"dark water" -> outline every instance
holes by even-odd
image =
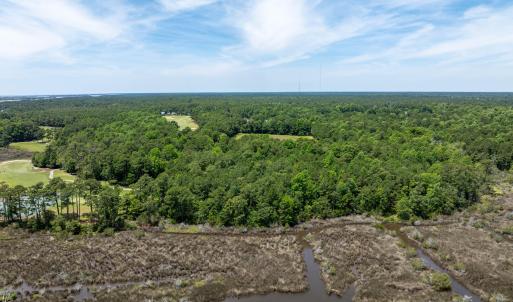
[[[312,250],[311,248],[305,248],[303,252],[303,256],[307,267],[307,278],[309,285],[309,290],[303,293],[273,293],[265,295],[259,295],[237,298],[229,298],[224,301],[227,302],[293,302],[307,302],[316,301],[318,302],[325,301],[351,302],[355,293],[355,287],[350,287],[342,297],[338,297],[337,295],[328,295],[325,288],[325,285],[321,278],[321,273],[319,265],[315,261]]]

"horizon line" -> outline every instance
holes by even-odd
[[[358,91],[359,90],[351,91],[350,90],[344,91],[317,91],[313,90],[311,91],[213,91],[189,92],[185,91],[179,92],[102,92],[80,93],[61,93],[39,94],[0,94],[0,98],[17,97],[39,97],[43,98],[48,97],[65,97],[88,96],[94,97],[122,95],[194,95],[217,94],[297,94],[295,95],[302,94],[415,94],[413,93],[422,94],[513,94],[513,91],[409,91],[407,90],[403,91],[399,90],[395,91],[366,90]]]

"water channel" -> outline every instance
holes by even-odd
[[[356,293],[356,286],[350,286],[342,296],[338,296],[334,294],[329,295],[326,290],[325,285],[321,278],[321,272],[319,264],[315,260],[312,249],[304,240],[304,233],[296,234],[301,242],[303,242],[303,258],[307,267],[306,275],[309,286],[308,291],[301,293],[272,293],[264,295],[257,295],[227,298],[224,302],[286,302],[329,301],[348,302],[352,301]],[[73,293],[73,298],[75,302],[94,300],[91,290],[99,290],[113,288],[127,287],[145,284],[147,282],[130,282],[114,284],[83,286],[79,284],[68,287],[52,287],[40,289],[31,286],[24,281],[19,287],[8,290],[0,291],[0,296],[5,295],[9,292],[17,292],[22,299],[34,293],[68,291]],[[440,266],[423,251],[415,241],[411,239],[399,229],[403,226],[399,224],[385,224],[385,229],[395,232],[399,239],[407,245],[416,249],[417,255],[429,269],[448,274],[451,280],[452,292],[461,296],[470,302],[481,302],[480,297],[475,294],[455,279],[450,272]],[[154,283],[157,285],[169,283],[173,280],[162,280]]]

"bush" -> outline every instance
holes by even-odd
[[[460,262],[456,262],[452,267],[455,271],[457,271],[461,273],[465,273],[466,269],[465,265],[464,264]]]
[[[431,249],[435,250],[438,249],[438,245],[434,239],[430,238],[428,238],[422,245],[424,248]]]
[[[408,238],[409,237],[417,241],[423,241],[424,238],[421,232],[416,229],[413,230],[413,231],[408,234]]]
[[[412,260],[411,263],[412,266],[415,270],[420,271],[424,270],[426,267],[424,263],[421,259],[417,258],[416,258]]]
[[[452,302],[471,302],[471,301],[468,296],[462,297],[464,296],[458,295],[454,295],[452,298]]]
[[[412,247],[408,247],[406,251],[406,254],[408,258],[413,258],[417,256],[417,251],[416,249]]]
[[[66,230],[66,222],[65,218],[61,215],[59,215],[55,217],[55,218],[51,223],[51,229],[52,231],[57,233],[62,232]]]
[[[142,230],[135,230],[134,233],[135,238],[140,239],[141,239],[145,236],[145,232]]]
[[[486,225],[486,223],[480,220],[477,221],[472,224],[473,227],[477,229],[481,229],[485,227]]]
[[[81,232],[81,226],[79,222],[75,220],[70,220],[65,223],[65,230],[70,234],[75,235],[79,235]]]
[[[492,302],[505,302],[509,301],[505,296],[499,293],[494,293],[496,294],[493,294],[490,300]]]
[[[84,235],[90,235],[94,234],[94,225],[90,224],[82,224],[81,227],[81,234]]]
[[[7,293],[0,295],[0,301],[4,302],[13,301],[17,300],[17,294],[14,292],[7,292]]]
[[[513,225],[509,225],[511,226],[505,227],[501,230],[502,234],[509,235],[513,235]]]
[[[112,237],[115,233],[115,232],[114,228],[105,228],[102,233],[105,237]]]
[[[478,209],[479,213],[484,214],[493,212],[496,210],[495,206],[492,202],[490,197],[487,196],[483,196],[481,203],[477,205],[477,211]]]
[[[448,274],[444,273],[434,272],[436,273],[432,273],[429,277],[429,283],[435,290],[440,291],[446,291],[451,289],[451,282],[450,278]]]

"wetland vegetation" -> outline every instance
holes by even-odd
[[[513,96],[506,94],[433,94],[213,95],[126,95],[35,100],[0,103],[0,217],[0,272],[0,297],[47,301],[94,297],[103,301],[177,300],[218,301],[254,294],[306,292],[309,283],[303,258],[304,245],[311,247],[327,292],[359,301],[403,300],[410,301],[446,301],[464,299],[453,282],[486,302],[513,298],[511,274],[513,214],[510,176],[513,159]],[[405,237],[382,226],[394,221],[417,247],[406,246]],[[442,269],[427,265],[427,258]]]

